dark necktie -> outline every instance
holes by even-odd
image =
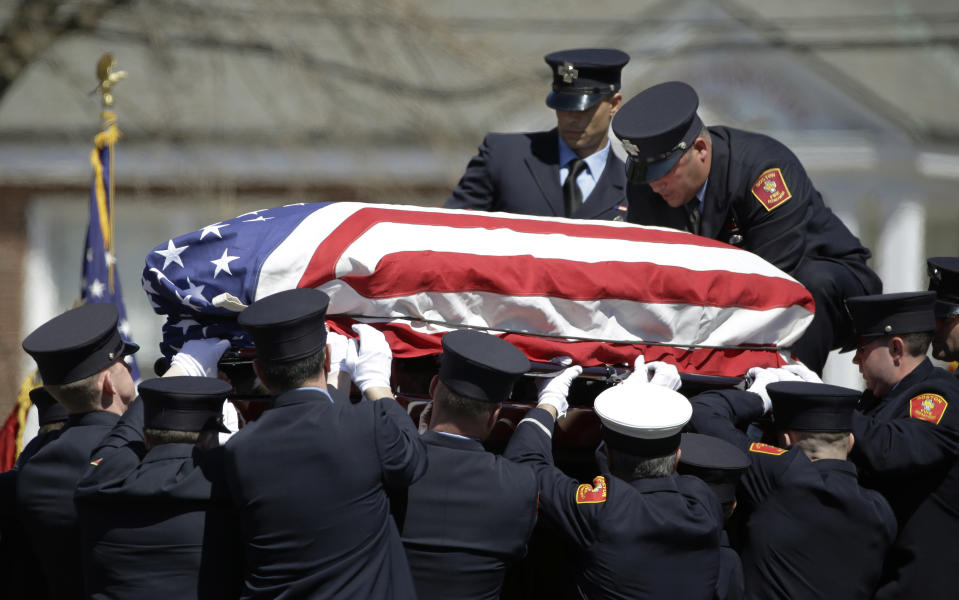
[[[576,158],[568,163],[568,174],[563,186],[563,191],[565,207],[565,217],[571,217],[576,210],[582,205],[582,193],[576,181],[578,176],[583,170],[587,168],[587,163],[582,159]]]
[[[689,232],[699,235],[700,231],[701,213],[699,209],[700,202],[699,199],[694,197],[693,200],[686,204],[685,207],[687,211],[688,227]]]

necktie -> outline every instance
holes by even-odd
[[[700,226],[701,214],[699,208],[700,202],[698,198],[693,198],[693,200],[686,204],[688,227],[689,232],[699,235],[700,231]]]
[[[587,163],[582,159],[576,158],[568,163],[568,174],[563,186],[563,191],[565,207],[565,217],[571,217],[576,210],[582,205],[582,193],[576,181],[578,176],[583,170],[587,168]]]

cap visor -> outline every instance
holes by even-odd
[[[934,308],[935,318],[947,318],[959,314],[959,305],[939,300],[936,300]]]
[[[125,342],[121,351],[121,356],[131,355],[137,352],[141,348],[136,343]]]
[[[661,161],[649,164],[647,167],[645,178],[645,183],[649,183],[661,178],[667,174],[679,160],[684,153],[681,151],[676,151],[667,158]]]
[[[601,93],[593,94],[570,94],[553,91],[548,96],[546,100],[547,106],[556,110],[571,111],[584,111],[596,104],[605,96]]]

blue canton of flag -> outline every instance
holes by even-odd
[[[91,162],[93,169],[93,178],[90,197],[90,215],[82,270],[81,301],[85,303],[103,302],[114,303],[119,313],[118,328],[124,341],[132,342],[131,331],[122,297],[121,285],[116,267],[113,238],[113,202],[112,169],[113,147],[120,134],[116,125],[110,122],[108,127],[95,138],[96,147],[91,154]],[[130,366],[134,381],[141,379],[134,355],[127,355],[124,360]]]
[[[323,203],[306,205],[299,203],[276,208],[256,210],[222,222],[213,223],[193,232],[173,238],[158,246],[147,256],[141,282],[149,300],[156,312],[167,316],[160,348],[162,355],[169,357],[175,354],[186,340],[201,338],[229,339],[234,348],[253,347],[252,340],[236,323],[237,312],[252,302],[262,262],[276,246],[280,244],[303,219],[317,210]]]

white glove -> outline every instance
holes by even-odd
[[[225,400],[222,407],[222,421],[225,427],[230,430],[231,433],[219,432],[218,437],[220,445],[224,445],[230,437],[239,430],[239,420],[238,413],[232,402]]]
[[[390,387],[392,353],[383,333],[368,325],[362,324],[353,325],[353,330],[359,334],[359,344],[356,358],[351,366],[347,360],[345,368],[358,388],[363,392],[372,387]]]
[[[347,365],[348,360],[356,355],[355,345],[356,341],[333,331],[328,331],[327,340],[330,362],[330,373],[345,371],[349,372]],[[353,346],[351,355],[349,346]]]
[[[678,391],[682,383],[677,367],[668,363],[661,361],[655,361],[645,364],[647,372],[651,377],[648,383],[666,387],[674,391]]]
[[[635,358],[633,372],[623,380],[622,384],[645,384],[649,382],[649,375],[646,368],[644,356],[641,354]]]
[[[782,368],[770,368],[752,367],[747,373],[747,377],[752,379],[752,383],[746,390],[757,394],[761,397],[765,414],[771,411],[772,407],[771,400],[766,389],[769,384],[781,381],[801,381],[800,377]]]
[[[552,377],[540,379],[537,383],[538,391],[538,404],[552,406],[557,410],[557,419],[565,417],[568,407],[568,396],[571,383],[582,371],[582,366],[575,365],[562,370]]]
[[[220,358],[230,346],[229,340],[215,339],[196,339],[187,341],[173,358],[171,364],[179,367],[186,376],[196,376],[217,377],[218,371],[217,364]]]
[[[823,383],[823,382],[819,375],[801,363],[782,366],[782,369],[799,377],[803,381],[817,383]]]

